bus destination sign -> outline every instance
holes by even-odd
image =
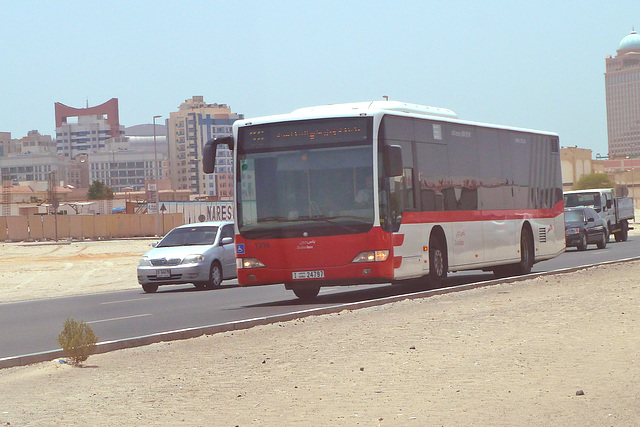
[[[257,151],[281,148],[300,147],[311,145],[327,145],[351,143],[362,144],[370,139],[370,121],[366,118],[341,118],[339,119],[322,119],[274,123],[266,125],[256,125],[240,129],[239,140],[239,148],[242,152]]]

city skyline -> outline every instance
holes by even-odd
[[[78,108],[97,105],[115,97],[120,100],[120,123],[127,127],[151,122],[154,115],[162,115],[162,122],[186,99],[200,94],[210,103],[223,103],[246,118],[287,112],[300,107],[330,103],[388,99],[453,109],[460,119],[559,132],[561,145],[591,149],[594,156],[608,153],[604,75],[606,55],[615,55],[619,41],[640,25],[635,1],[591,2],[570,1],[560,3],[545,1],[534,4],[510,2],[338,2],[248,2],[240,6],[193,0],[187,9],[179,3],[125,2],[98,3],[71,1],[2,4],[6,15],[5,38],[0,50],[8,66],[0,70],[0,132],[9,132],[17,140],[33,129],[44,135],[55,135],[54,102]]]

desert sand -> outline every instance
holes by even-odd
[[[80,368],[56,361],[0,370],[0,425],[23,426],[84,426],[177,425],[200,426],[354,426],[454,426],[469,425],[492,426],[548,425],[571,426],[636,426],[640,420],[640,335],[637,330],[640,319],[640,261],[632,261],[431,297],[257,327],[250,329],[93,355]],[[150,246],[150,241],[83,242],[62,245],[0,244],[0,303],[83,293],[138,288],[135,272],[138,259]],[[636,229],[630,239],[639,238]]]

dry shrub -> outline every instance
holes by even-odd
[[[74,364],[78,365],[85,361],[95,350],[98,339],[89,325],[82,321],[77,321],[71,318],[65,319],[63,330],[59,335],[57,339],[58,342],[67,356],[71,359]]]

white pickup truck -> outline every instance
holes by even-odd
[[[633,199],[629,197],[615,197],[615,189],[599,189],[577,190],[564,192],[564,207],[585,206],[592,207],[607,223],[608,233],[614,235],[616,241],[627,241],[628,235],[628,230],[633,228],[629,226],[630,221],[635,221],[635,213]]]

